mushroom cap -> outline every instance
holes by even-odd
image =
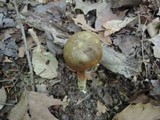
[[[67,42],[64,46],[64,52],[63,50],[64,59],[67,65],[73,70],[79,71],[83,71],[89,68],[90,68],[100,62],[100,61],[102,57],[102,48],[101,43],[99,39],[95,33],[90,32],[86,31],[81,31],[83,32],[78,32],[73,35],[69,38]]]

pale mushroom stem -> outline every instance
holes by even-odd
[[[79,72],[78,70],[77,74],[78,82],[78,89],[84,93],[88,92],[87,91],[86,86],[86,78],[85,71],[84,71]]]

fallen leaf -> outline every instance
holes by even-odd
[[[32,62],[36,75],[38,75],[43,78],[51,79],[57,77],[57,71],[56,71],[58,67],[58,62],[56,58],[49,52],[41,52],[36,46],[33,51],[32,58]]]
[[[76,5],[74,9],[74,10],[79,9],[83,11],[84,15],[86,15],[89,11],[96,10],[96,14],[97,18],[95,22],[95,28],[98,32],[99,31],[103,29],[102,26],[104,23],[110,20],[117,19],[121,18],[119,17],[115,14],[113,14],[111,10],[110,5],[108,2],[104,1],[105,0],[96,3],[92,3],[88,1],[84,2],[81,0],[76,0],[75,3],[76,1]],[[103,17],[106,16],[108,17]]]
[[[5,13],[4,15],[1,11],[0,16],[0,29],[5,28],[11,27],[15,27],[16,25],[15,21],[12,19],[7,17]]]
[[[134,58],[135,55],[134,54],[136,50],[137,47],[140,47],[141,43],[140,44],[140,39],[134,35],[116,35],[116,36],[113,40],[113,44],[118,46],[119,48],[126,57],[130,56],[131,58],[132,54]]]
[[[45,14],[38,13],[32,12],[28,12],[26,13],[22,13],[21,15],[21,19],[26,21],[25,22],[25,23],[32,27],[36,28],[37,29],[45,31],[51,34],[52,34],[52,35],[54,38],[54,43],[62,43],[60,44],[64,43],[63,44],[67,41],[66,37],[68,34],[69,33],[65,32],[64,33],[65,29],[62,33],[63,26],[55,26],[58,25],[54,23],[50,18],[50,17]],[[59,29],[56,28],[58,27]]]
[[[152,22],[147,25],[147,30],[151,38],[152,37],[153,37],[157,35],[159,31],[160,23],[160,19],[158,18],[156,18],[152,20]]]
[[[158,9],[158,13],[155,15],[160,16],[160,6]]]
[[[106,4],[107,4],[105,0],[104,0],[100,2],[95,3],[87,2],[83,2],[83,0],[77,0],[75,1],[76,5],[74,9],[74,10],[78,9],[82,10],[85,15],[90,11],[91,11],[96,9],[97,17],[99,13],[100,12],[105,8]]]
[[[133,21],[136,17],[130,18],[127,17],[123,20],[115,20],[107,21],[107,22],[103,24],[103,27],[106,29],[104,35],[107,36],[112,34],[118,31],[123,28],[128,24]]]
[[[153,106],[153,105],[149,103],[147,104],[142,104],[141,103],[134,105],[130,105],[128,106],[121,112],[115,116],[114,117],[112,120],[156,120],[160,119],[160,107],[158,106]]]
[[[150,41],[156,46],[153,46],[154,54],[154,55],[156,58],[160,58],[160,34],[157,35],[152,38],[148,40]]]
[[[3,62],[6,63],[12,63],[12,59],[11,61],[7,56],[5,56]]]
[[[115,73],[118,73],[123,75],[127,78],[131,78],[129,77],[137,75],[142,71],[141,67],[141,63],[143,63],[139,60],[132,57],[130,58],[126,57],[124,54],[117,52],[113,49],[107,46],[103,46],[103,52],[101,64],[108,69]]]
[[[27,112],[28,106],[27,93],[28,92],[24,91],[20,98],[19,102],[16,104],[17,105],[13,107],[9,113],[7,118],[10,120],[23,120],[24,117],[26,112]]]
[[[43,84],[36,84],[36,88],[37,92],[42,93],[48,93],[47,89],[47,85]]]
[[[102,103],[98,100],[97,105],[97,109],[98,113],[97,111],[97,116],[101,116],[103,112],[104,113],[105,113],[107,109],[107,107]]]
[[[48,2],[48,0],[36,0],[36,2],[43,3],[43,4]]]
[[[19,47],[18,52],[19,50],[18,56],[21,58],[23,58],[25,54],[25,50],[24,47]]]
[[[108,21],[117,19],[121,19],[123,17],[119,16],[115,15],[117,14],[113,14],[113,12],[112,12],[109,4],[107,2],[106,5],[104,8],[102,8],[101,12],[98,13],[97,18],[95,22],[95,29],[98,30],[102,30],[105,29],[101,26]]]
[[[6,102],[7,97],[6,92],[3,86],[0,90],[0,111],[2,109]]]
[[[3,39],[3,40],[0,41],[0,54],[1,52],[0,57],[4,55],[11,57],[17,57],[17,51],[18,47],[16,43],[15,39],[12,38],[11,35],[7,34],[6,33]]]
[[[53,97],[50,97],[43,93],[30,92],[29,95],[29,112],[31,115],[31,120],[59,120],[53,116],[50,112],[48,108],[53,105],[61,105],[64,103],[59,99],[53,99]]]
[[[14,106],[8,115],[8,119],[11,120],[59,120],[53,116],[50,112],[48,108],[53,105],[61,105],[64,103],[59,99],[53,99],[53,98],[51,95],[50,97],[48,96],[44,93],[39,93],[30,91],[24,91],[22,95],[21,96],[20,100],[15,107]],[[28,112],[29,110],[29,114]]]
[[[73,18],[72,16],[73,21],[74,19],[75,24],[81,27],[82,29],[96,32],[96,29],[93,28],[89,25],[87,23],[83,14],[79,14],[75,17],[77,18]]]
[[[160,80],[151,80],[151,82],[153,86],[153,88],[150,93],[152,95],[159,95],[160,97]]]
[[[37,45],[38,46],[33,49],[32,60],[33,67],[36,74],[37,75],[38,75],[43,78],[51,79],[57,77],[57,73],[58,74],[56,70],[57,70],[58,66],[58,62],[55,56],[49,52],[46,52],[40,42],[37,35],[36,34],[33,29],[30,29],[28,30],[31,35],[32,36],[34,40]]]
[[[125,7],[130,7],[137,6],[143,2],[145,1],[141,0],[118,0],[120,1],[115,0],[111,0],[111,4],[112,8],[116,8]]]
[[[129,103],[145,103],[143,104],[150,102],[149,94],[148,96],[143,93],[139,94],[136,96],[136,92],[135,95],[134,94],[132,99],[134,99]],[[138,92],[139,92],[139,91],[138,90]]]
[[[111,45],[112,43],[110,36],[104,36],[104,32],[98,32],[98,34],[97,35],[102,42],[107,45]]]

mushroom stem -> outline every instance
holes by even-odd
[[[78,89],[84,93],[88,92],[87,91],[86,86],[86,78],[85,71],[84,71],[79,72],[78,70],[77,74],[78,80]]]

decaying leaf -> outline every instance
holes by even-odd
[[[51,34],[52,34],[52,35],[54,38],[54,43],[58,43],[62,44],[63,42],[63,45],[66,41],[66,37],[67,33],[63,31],[62,33],[62,29],[64,29],[63,26],[56,26],[57,24],[56,25],[54,21],[51,21],[50,17],[45,14],[30,12],[24,12],[26,13],[22,13],[21,18],[23,21],[24,19],[24,22],[30,26],[40,30],[42,30]],[[56,28],[58,27],[59,29]],[[48,22],[49,21],[51,22]]]
[[[0,90],[0,109],[2,109],[5,104],[7,97],[6,92],[3,86]]]
[[[103,51],[102,62],[101,62],[103,66],[112,71],[113,72],[118,73],[123,75],[127,78],[131,78],[130,77],[138,74],[142,71],[141,66],[141,61],[140,61],[137,59],[132,58],[128,58],[124,55],[121,53],[119,53],[115,51],[111,48],[107,46],[103,46]]]
[[[122,18],[121,17],[116,15],[117,14],[113,14],[113,12],[112,12],[109,4],[107,2],[106,5],[103,9],[102,7],[102,11],[98,13],[97,18],[95,22],[95,29],[97,30],[101,30],[105,28],[102,28],[102,25],[108,21],[118,19]]]
[[[98,32],[98,34],[97,34],[99,38],[102,42],[103,44],[107,45],[111,45],[112,44],[111,37],[109,36],[104,36],[104,32]]]
[[[160,107],[158,106],[153,106],[153,105],[149,103],[147,104],[142,104],[141,103],[134,105],[130,105],[126,107],[123,111],[116,115],[112,120],[159,120],[160,118]]]
[[[156,19],[152,20],[152,22],[147,25],[147,30],[151,38],[152,37],[153,37],[158,34],[160,26],[160,19],[158,18],[154,18]]]
[[[52,115],[48,109],[50,106],[55,105],[62,105],[62,103],[60,99],[53,99],[52,97],[48,97],[46,94],[42,93],[30,92],[29,95],[29,109],[31,116],[31,120],[57,120],[57,118],[56,118]]]
[[[83,0],[75,0],[76,4],[75,9],[74,7],[75,10],[78,9],[82,10],[85,15],[90,11],[95,10],[96,8],[97,15],[98,17],[99,12],[100,12],[105,8],[106,4],[107,4],[105,0],[101,1],[97,3],[83,2]]]
[[[25,53],[25,51],[24,47],[19,47],[18,51],[19,50],[18,56],[21,58],[24,57]]]
[[[103,23],[104,23],[110,20],[116,19],[120,18],[115,14],[113,14],[110,8],[110,4],[104,0],[102,1],[100,1],[96,3],[92,3],[88,1],[84,2],[81,0],[75,0],[76,4],[75,8],[74,8],[75,10],[78,9],[82,10],[85,16],[89,11],[96,10],[96,14],[97,18],[95,24],[95,28],[98,32],[99,31],[103,29],[102,27]],[[105,16],[107,17],[104,17]]]
[[[127,57],[130,56],[131,57],[132,55],[133,57],[136,50],[136,48],[140,47],[141,44],[139,38],[134,35],[116,35],[116,36],[113,40],[113,44],[118,46],[122,53],[123,54]]]
[[[36,86],[37,92],[44,93],[48,93],[47,89],[47,85],[46,85],[42,83],[43,84],[36,84]]]
[[[56,58],[49,52],[41,52],[37,47],[35,48],[34,48],[32,56],[32,62],[34,69],[35,73],[43,78],[51,79],[57,77],[57,71],[56,71],[58,67],[58,62]]]
[[[16,106],[12,108],[12,109],[8,115],[8,119],[11,120],[23,120],[24,117],[26,112],[27,112],[28,108],[28,104],[27,95],[28,94],[25,90],[21,96],[20,100],[19,101],[16,105]]]
[[[153,46],[154,54],[154,55],[156,58],[160,58],[160,34],[157,35],[152,38],[148,40],[150,41],[156,46]]]
[[[108,21],[102,25],[104,26],[103,27],[106,29],[104,35],[105,33],[105,37],[106,36],[110,35],[118,31],[123,28],[128,24],[133,21],[136,17],[130,18],[127,17],[123,20],[114,20]]]
[[[36,43],[37,45],[38,46],[33,49],[32,59],[32,63],[34,68],[35,73],[43,78],[51,79],[57,77],[57,71],[56,71],[58,67],[58,62],[55,56],[49,52],[46,52],[41,45],[41,44],[36,34],[33,30],[34,29],[30,29],[28,30],[31,35]]]
[[[98,113],[97,111],[97,116],[101,116],[101,114],[106,112],[107,108],[105,105],[98,100],[97,105],[97,109]]]
[[[141,0],[117,0],[119,1],[115,0],[111,0],[111,4],[112,8],[116,8],[125,7],[131,7],[136,6],[145,1]]]
[[[77,18],[71,18],[74,20],[75,24],[76,24],[82,28],[82,29],[92,31],[96,31],[96,30],[87,24],[85,18],[83,14],[79,14],[75,17]]]
[[[160,80],[151,80],[152,86],[153,84],[153,89],[152,89],[150,94],[152,95],[156,95],[160,96]]]
[[[25,91],[22,95],[19,102],[18,103],[10,112],[8,116],[8,119],[11,120],[57,120],[57,118],[56,118],[52,115],[48,109],[50,106],[55,105],[61,105],[64,103],[61,100],[57,99],[53,99],[53,98],[48,96],[44,93],[40,93],[32,92]],[[27,112],[28,110],[29,112],[29,113]]]
[[[13,19],[9,18],[7,18],[5,14],[4,15],[2,11],[0,14],[0,29],[10,27],[15,27],[15,23]]]
[[[43,4],[48,2],[48,0],[36,0],[37,2],[42,3],[43,3]]]

